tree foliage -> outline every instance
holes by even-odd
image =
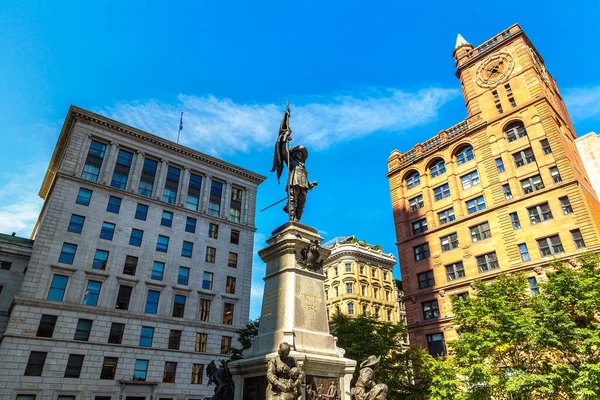
[[[253,340],[258,334],[259,322],[258,318],[248,322],[248,324],[243,328],[237,331],[238,337],[238,341],[242,347],[237,348],[232,346],[230,353],[230,361],[238,360],[243,358],[243,351],[250,348]]]

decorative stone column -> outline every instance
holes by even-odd
[[[212,181],[212,177],[208,175],[204,175],[204,180],[201,191],[201,197],[200,202],[199,211],[206,213],[208,212],[208,205]]]
[[[128,180],[127,190],[131,192],[137,192],[137,190],[141,176],[144,160],[145,153],[141,152],[142,151],[137,151],[135,155],[135,159],[133,165],[133,170],[131,174],[131,179]]]
[[[168,163],[166,159],[161,159],[160,169],[159,171],[158,178],[154,186],[153,190],[152,197],[158,200],[162,199],[162,194],[166,179],[166,176],[168,167]]]
[[[188,167],[184,167],[183,170],[183,176],[180,182],[177,197],[180,206],[185,207],[186,203],[187,194],[189,185],[190,175],[190,171]]]
[[[109,151],[104,164],[103,165],[103,170],[101,174],[102,177],[101,182],[106,185],[110,185],[110,181],[115,167],[117,155],[119,151],[119,146],[116,142],[111,142]]]
[[[80,154],[77,161],[75,169],[73,173],[74,176],[81,177],[83,171],[83,167],[88,154],[90,145],[91,145],[92,137],[90,134],[85,134],[82,143],[82,151],[78,154]]]
[[[230,206],[232,185],[230,181],[224,181],[223,184],[223,188],[221,204],[221,210],[220,214],[221,218],[228,219],[229,209]]]

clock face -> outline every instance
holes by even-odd
[[[479,66],[476,73],[476,81],[479,86],[487,88],[495,87],[500,83],[507,79],[514,69],[514,61],[511,55],[507,53],[498,53],[491,56],[484,60]]]

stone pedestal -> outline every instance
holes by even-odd
[[[329,250],[318,246],[322,239],[314,228],[298,223],[290,222],[275,230],[267,241],[268,245],[258,253],[266,264],[265,284],[258,336],[254,340],[252,347],[244,355],[244,359],[229,364],[235,383],[235,400],[261,400],[265,397],[267,361],[275,357],[280,343],[287,342],[293,348],[290,354],[305,371],[308,384],[315,380],[315,385],[326,382],[325,391],[332,380],[335,382],[341,395],[340,400],[348,397],[345,393],[350,391],[350,381],[356,365],[356,361],[344,358],[344,351],[336,347],[336,340],[329,332],[322,262],[329,254]]]

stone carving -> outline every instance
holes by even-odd
[[[379,364],[381,357],[377,357],[371,354],[368,359],[361,363],[360,368],[359,376],[354,387],[349,394],[352,400],[386,400],[388,388],[386,384],[382,383],[376,383],[374,379],[375,372]]]
[[[544,270],[540,267],[536,267],[535,266],[534,271],[537,275],[541,275],[543,271]]]
[[[323,268],[324,258],[320,251],[319,241],[315,240],[316,241],[312,241],[310,245],[302,249],[299,254],[296,254],[296,260],[300,266],[314,272],[316,272]]]
[[[439,291],[439,294],[441,297],[445,297],[446,291],[445,293],[445,289],[444,291],[443,289]]]
[[[289,355],[291,348],[288,343],[284,342],[280,344],[277,356],[268,362],[267,375],[268,384],[265,397],[266,400],[297,400],[301,398],[302,394],[301,388],[304,380],[304,373],[301,367],[297,366],[294,358]]]
[[[216,385],[212,400],[233,400],[234,394],[234,383],[228,367],[228,362],[225,360],[220,360],[221,366],[217,367],[214,360],[207,366],[206,374],[209,379],[207,386],[213,383]]]

